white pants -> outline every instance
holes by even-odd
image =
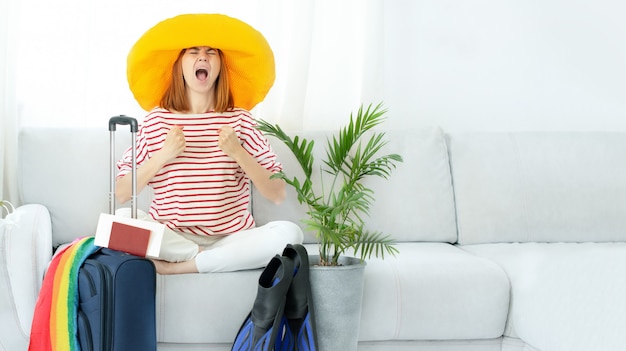
[[[287,244],[301,244],[303,240],[303,233],[299,226],[289,221],[274,221],[261,226],[223,236],[213,236],[209,237],[177,232],[165,227],[163,241],[158,259],[173,262],[180,262],[195,259],[196,267],[200,273],[223,272],[260,268],[265,266],[269,260],[277,254],[281,254]],[[154,221],[146,212],[138,211],[138,219]],[[116,211],[117,215],[130,217],[130,209],[123,208]]]

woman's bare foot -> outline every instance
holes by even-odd
[[[171,262],[160,260],[155,259],[151,259],[155,266],[156,272],[162,275],[177,274],[194,273],[198,273],[198,271],[195,263],[195,259],[187,261],[179,262]]]

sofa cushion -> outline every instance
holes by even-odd
[[[626,343],[626,334],[622,333],[626,322],[626,283],[623,278],[626,274],[626,243],[504,243],[462,246],[466,251],[498,263],[506,272],[511,282],[511,304],[509,317],[505,334],[518,337],[539,350],[564,351],[612,350],[623,350]]]
[[[529,241],[547,242],[626,241],[626,207],[623,202],[626,197],[626,162],[616,162],[626,156],[626,134],[606,132],[519,132],[515,133],[453,133],[449,135],[449,146],[458,220],[459,244]]]
[[[398,164],[388,181],[381,178],[369,178],[365,184],[374,190],[375,202],[370,211],[370,216],[367,220],[368,229],[391,235],[396,241],[409,241],[456,242],[456,224],[453,193],[446,145],[443,133],[439,128],[395,130],[386,131],[388,143],[380,154],[398,153],[403,157],[404,162]],[[306,207],[297,203],[295,191],[288,186],[287,200],[280,205],[275,205],[263,198],[257,191],[253,191],[253,214],[258,223],[265,223],[274,220],[290,220],[306,229],[301,220],[306,217]],[[301,169],[291,152],[278,140],[270,138],[271,144],[284,166],[284,170],[288,176],[302,176]],[[318,165],[325,159],[325,148],[328,132],[307,132],[297,134],[315,142],[315,158]],[[307,242],[315,242],[313,233],[307,233]],[[319,169],[313,169],[318,173],[314,176],[319,176]]]
[[[396,257],[368,260],[365,270],[365,279],[360,331],[360,341],[402,340],[442,340],[491,339],[500,337],[504,330],[509,301],[509,283],[503,270],[493,262],[468,253],[452,245],[443,243],[399,243],[398,247],[401,253]],[[232,273],[195,274],[164,276],[158,276],[157,287],[157,332],[159,342],[176,343],[231,343],[242,322],[250,311],[257,292],[256,286],[261,269]],[[306,245],[310,254],[317,254],[317,245]]]
[[[401,253],[395,257],[368,260],[365,272],[365,284],[361,319],[360,340],[443,340],[488,339],[501,337],[504,330],[509,304],[509,284],[507,276],[498,265],[488,260],[467,253],[453,245],[442,243],[401,243],[397,245]]]
[[[251,309],[257,292],[258,280],[261,273],[261,269],[235,272],[198,274],[168,275],[157,275],[157,337],[159,342],[188,344],[189,343],[232,343],[238,330]]]

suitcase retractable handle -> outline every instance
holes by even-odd
[[[134,133],[138,132],[138,123],[136,119],[135,118],[122,115],[119,116],[111,117],[109,121],[109,131],[113,131],[112,132],[116,131],[116,125],[130,125],[131,134],[132,133]]]
[[[115,152],[115,134],[117,125],[129,125],[132,136],[132,168],[131,172],[132,180],[131,211],[132,218],[137,218],[137,192],[136,169],[136,135],[138,131],[138,124],[135,118],[122,115],[118,116],[112,117],[109,120],[110,142],[110,182],[109,205],[109,210],[110,214],[115,214],[115,179],[117,174],[115,165],[116,161]]]

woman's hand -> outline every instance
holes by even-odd
[[[137,170],[137,193],[140,193],[154,176],[161,170],[163,166],[181,154],[184,150],[186,146],[185,138],[181,127],[175,126],[168,131],[162,148],[158,151],[140,167]],[[131,174],[130,172],[117,179],[116,184],[116,199],[121,203],[125,203],[130,199],[132,193]]]
[[[246,152],[241,145],[238,137],[235,131],[232,127],[228,126],[224,126],[220,128],[218,138],[218,147],[225,153],[230,157],[238,161],[238,157],[242,151]]]
[[[270,179],[272,173],[260,165],[244,148],[241,144],[237,135],[233,128],[229,126],[225,126],[220,129],[218,139],[218,145],[222,151],[235,160],[243,170],[262,195],[271,201],[278,204],[283,201],[286,195],[285,186],[285,182],[281,179]]]
[[[164,164],[174,159],[180,155],[184,150],[186,146],[185,138],[182,127],[177,126],[173,126],[168,132],[162,148],[161,149],[161,155],[163,158]]]

